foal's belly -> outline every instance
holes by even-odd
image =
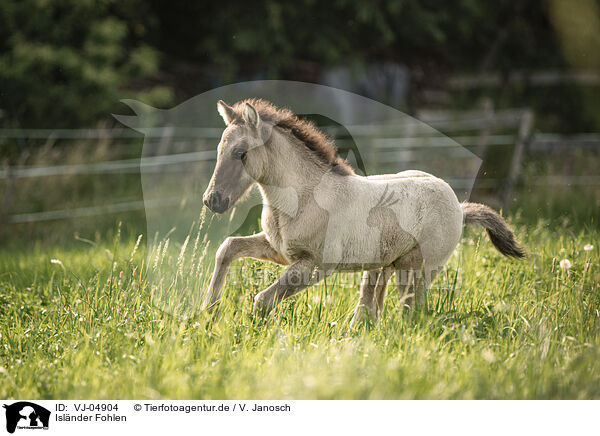
[[[342,232],[329,240],[325,239],[324,248],[314,255],[325,268],[334,268],[341,271],[352,271],[377,269],[391,264],[415,247],[417,243],[413,236],[394,225],[389,225],[379,228],[360,229],[363,231],[347,234]]]

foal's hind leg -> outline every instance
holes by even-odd
[[[398,289],[401,299],[406,302],[411,307],[424,305],[427,290],[431,279],[424,272],[424,263],[420,248],[417,246],[406,254],[395,261],[393,265],[396,269],[396,280]]]
[[[390,278],[394,271],[394,266],[388,266],[384,267],[378,277],[377,283],[375,291],[375,302],[377,314],[377,318],[381,317],[383,313],[386,293],[387,289],[388,282]]]
[[[381,287],[387,284],[387,280],[383,280],[383,274],[381,269],[364,271],[361,284],[360,295],[358,303],[354,313],[354,316],[351,322],[352,327],[364,322],[370,318],[375,320],[378,318],[378,314],[376,298],[381,291]]]

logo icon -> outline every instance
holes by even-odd
[[[9,433],[14,433],[17,428],[22,429],[48,429],[51,412],[43,407],[31,402],[22,401],[7,405],[2,406],[6,409],[6,428]]]

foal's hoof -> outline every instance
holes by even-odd
[[[361,305],[356,308],[354,315],[352,321],[351,319],[350,327],[353,328],[366,324],[370,322],[375,322],[377,318],[372,314],[371,314],[366,306]]]
[[[263,295],[259,293],[255,298],[253,308],[253,313],[262,318],[266,318],[269,313],[271,309],[271,305],[269,303],[267,298]]]
[[[216,314],[218,311],[219,306],[218,302],[213,302],[215,303],[206,303],[205,308],[206,312],[210,314]]]

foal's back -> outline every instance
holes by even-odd
[[[406,178],[421,177],[431,177],[436,178],[433,175],[419,170],[408,170],[397,173],[367,176],[367,179],[374,180],[385,180],[401,178],[400,179]]]
[[[365,177],[355,175],[327,180],[315,192],[315,199],[319,207],[328,214],[322,247],[325,261],[330,260],[344,269],[362,266],[366,269],[388,265],[415,247],[420,245],[427,254],[436,246],[444,250],[440,258],[445,258],[455,247],[461,233],[462,214],[458,200],[449,185],[442,180],[425,172],[412,170],[399,173]],[[433,255],[435,262],[438,256]]]

